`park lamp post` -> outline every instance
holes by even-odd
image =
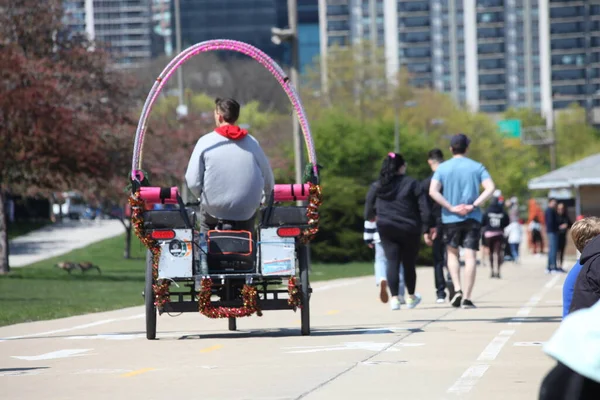
[[[178,118],[182,118],[188,116],[188,108],[184,101],[183,74],[182,65],[177,70],[178,96],[179,101],[177,106],[176,111]],[[176,43],[176,54],[180,54],[182,51],[181,23],[180,0],[174,0],[175,17]]]
[[[288,22],[289,28],[285,29],[274,27],[271,30],[272,35],[271,40],[275,45],[280,45],[285,42],[291,43],[291,55],[290,78],[292,85],[299,91],[299,81],[298,77],[299,63],[298,35],[297,28],[298,21],[297,14],[297,0],[287,0],[288,16]],[[293,117],[293,138],[294,150],[295,172],[295,180],[297,184],[302,184],[303,172],[302,143],[299,122],[294,112]],[[301,205],[302,201],[297,203]]]

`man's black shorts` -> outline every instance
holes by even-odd
[[[466,249],[479,250],[479,243],[481,239],[481,224],[477,221],[469,218],[468,220],[456,223],[444,224],[443,227],[443,240],[446,245],[455,248],[461,247]]]

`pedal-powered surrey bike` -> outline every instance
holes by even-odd
[[[316,156],[306,116],[297,92],[281,68],[261,50],[242,42],[229,40],[211,40],[191,46],[173,59],[158,76],[145,102],[137,128],[133,153],[131,180],[133,189],[129,199],[132,210],[132,221],[136,234],[147,248],[145,287],[146,335],[148,339],[156,339],[157,313],[198,312],[209,318],[228,318],[230,330],[236,330],[236,319],[254,314],[261,316],[263,310],[301,310],[301,335],[310,335],[310,295],[308,243],[318,231],[319,214],[318,209],[321,203],[321,192]],[[216,228],[203,235],[196,226],[196,214],[192,206],[183,203],[177,187],[164,188],[151,186],[142,170],[142,152],[149,114],[161,90],[175,70],[195,55],[211,51],[235,51],[249,56],[267,68],[280,84],[292,103],[304,135],[309,161],[303,184],[277,185],[259,211],[257,229],[253,232],[236,230],[235,221],[220,221]],[[158,203],[176,205],[174,210],[147,210],[148,206]],[[299,200],[307,206],[295,206],[290,203]]]

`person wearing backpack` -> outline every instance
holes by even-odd
[[[491,278],[500,278],[500,269],[504,259],[504,229],[509,225],[509,217],[499,200],[497,198],[493,198],[490,205],[484,213],[482,222],[484,234],[490,250],[489,253],[489,258],[491,270]],[[494,268],[494,258],[496,258],[496,268]]]

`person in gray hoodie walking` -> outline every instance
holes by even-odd
[[[192,193],[200,199],[201,207],[200,217],[201,231],[206,232],[216,226],[220,220],[236,222],[236,229],[254,231],[256,213],[264,199],[270,196],[274,187],[274,177],[269,161],[257,140],[245,130],[236,125],[240,112],[240,105],[234,99],[218,99],[215,102],[214,114],[216,126],[215,130],[201,137],[198,141],[191,156],[185,176],[188,187]]]

